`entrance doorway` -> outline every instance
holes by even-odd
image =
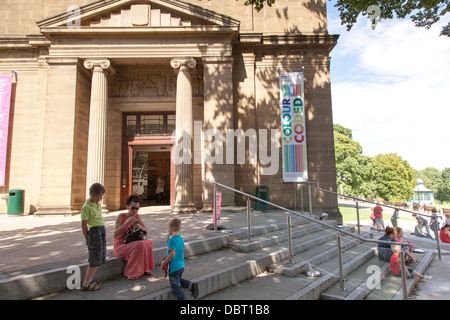
[[[142,201],[141,205],[146,206],[170,204],[170,183],[172,175],[170,161],[170,145],[149,145],[147,146],[136,146],[132,147],[132,192],[140,197]]]
[[[141,206],[164,205],[169,205],[173,207],[175,196],[175,190],[174,165],[171,160],[171,150],[174,144],[174,139],[172,139],[172,133],[175,128],[175,116],[174,112],[136,112],[136,113],[123,113],[123,124],[124,131],[122,149],[122,166],[121,175],[122,179],[121,198],[121,209],[126,209],[126,198],[131,194],[137,194],[142,201]],[[159,180],[163,192],[157,192],[157,186]]]

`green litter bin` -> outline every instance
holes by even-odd
[[[256,197],[266,201],[269,201],[269,187],[266,185],[259,185],[257,186],[256,187]],[[256,200],[255,203],[255,209],[267,209],[269,205],[260,201]]]
[[[24,196],[25,190],[17,189],[13,189],[9,191],[8,201],[7,212],[9,214],[23,214],[24,212]]]

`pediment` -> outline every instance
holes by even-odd
[[[227,16],[201,7],[196,5],[177,0],[151,0],[147,1],[137,0],[109,0],[105,1],[100,1],[80,7],[73,7],[68,11],[47,19],[37,22],[43,34],[58,32],[66,32],[70,31],[75,32],[109,30],[126,30],[130,32],[137,31],[156,31],[162,28],[184,28],[188,29],[217,30],[224,29],[238,31],[239,25],[239,21]]]

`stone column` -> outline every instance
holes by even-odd
[[[106,71],[110,66],[110,60],[106,59],[86,59],[83,66],[88,69],[92,69],[91,97],[90,104],[89,131],[88,144],[86,190],[87,197],[89,197],[89,187],[94,183],[101,183],[103,186],[105,182],[106,156],[106,138],[107,100],[108,96],[107,83],[107,76]]]
[[[175,200],[173,212],[179,213],[194,212],[195,210],[193,203],[193,154],[192,150],[193,126],[192,93],[192,86],[189,68],[193,68],[197,65],[195,59],[191,57],[184,57],[182,58],[173,58],[170,63],[178,74],[177,78],[176,109],[176,134],[175,136],[176,142],[172,156],[172,160],[175,164]]]

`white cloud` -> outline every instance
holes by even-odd
[[[338,19],[329,19],[329,32],[341,34],[338,44],[332,51],[332,90],[334,123],[338,123],[353,130],[353,138],[360,143],[366,155],[374,156],[380,153],[396,153],[418,170],[428,167],[435,167],[441,170],[450,166],[450,134],[449,130],[450,114],[449,92],[450,88],[450,39],[439,35],[442,23],[429,30],[415,27],[410,20],[380,21],[374,31],[364,17],[348,32],[339,24]]]

